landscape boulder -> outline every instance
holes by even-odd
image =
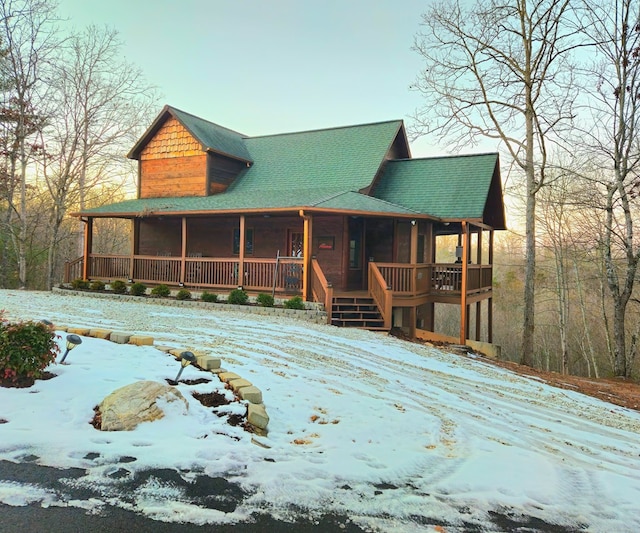
[[[98,409],[101,420],[101,430],[106,431],[126,431],[134,429],[137,425],[143,422],[153,421],[164,417],[164,413],[158,403],[183,402],[185,414],[188,408],[188,402],[178,390],[168,385],[152,381],[138,381],[116,390],[110,394],[99,404]]]

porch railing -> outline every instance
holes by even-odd
[[[231,289],[241,286],[249,290],[260,291],[270,291],[275,287],[278,292],[299,294],[302,288],[303,258],[279,258],[276,273],[276,259],[262,258],[245,259],[243,276],[239,275],[240,264],[237,258],[176,257],[166,256],[129,256],[92,254],[89,258],[88,278],[93,279],[111,280],[120,279],[131,279],[145,283],[175,285],[183,284],[190,287]],[[83,276],[83,258],[79,258],[65,265],[65,283]]]
[[[368,283],[369,291],[379,309],[384,321],[384,329],[391,329],[392,317],[392,307],[393,301],[392,288],[389,286],[377,264],[370,262],[368,272]]]
[[[84,259],[85,258],[81,257],[74,260],[65,263],[64,272],[64,282],[69,283],[73,280],[82,278],[83,272]]]
[[[433,267],[427,264],[408,264],[386,263],[375,263],[386,283],[394,293],[402,293],[411,296],[420,296],[428,293],[431,287],[431,274]]]
[[[425,296],[429,294],[460,294],[462,290],[462,265],[458,263],[444,264],[440,263],[416,264],[375,263],[385,281],[395,295],[399,295],[412,297]],[[476,293],[489,290],[492,286],[492,265],[484,265],[468,264],[467,269],[467,293]]]
[[[327,323],[331,324],[331,318],[333,302],[333,287],[327,280],[320,266],[316,259],[313,259],[311,263],[311,277],[310,284],[313,301],[322,302],[327,313]]]

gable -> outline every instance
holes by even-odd
[[[169,122],[174,126],[176,122],[198,143],[199,151],[216,153],[245,162],[251,162],[249,154],[243,142],[244,137],[242,134],[169,106],[165,106],[151,125],[126,156],[132,159],[140,159],[140,155],[161,130],[165,129],[165,125]]]
[[[169,117],[150,140],[149,140],[140,153],[140,160],[160,159],[170,157],[179,157],[201,155],[202,151],[200,144],[175,117]]]
[[[466,220],[474,219],[490,225],[496,229],[505,229],[504,209],[500,179],[498,153],[389,161],[373,193],[375,197],[445,220]]]

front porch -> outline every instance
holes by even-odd
[[[198,291],[227,292],[239,287],[253,293],[270,293],[277,297],[301,296],[306,300],[324,303],[328,324],[387,331],[394,327],[394,312],[408,314],[408,333],[414,336],[417,325],[429,331],[434,331],[434,304],[459,304],[462,310],[461,323],[461,339],[467,340],[469,330],[469,305],[476,303],[476,324],[479,325],[479,303],[489,299],[489,326],[487,342],[491,342],[492,265],[453,263],[368,263],[367,285],[364,289],[350,290],[334,290],[317,259],[311,259],[307,295],[305,291],[304,259],[300,257],[252,258],[228,258],[152,256],[142,255],[108,255],[91,253],[86,267],[82,257],[66,264],[64,282],[68,283],[77,278],[98,279],[108,282],[118,279],[140,282],[151,285],[164,284],[175,287],[184,287]],[[478,341],[481,333],[478,327],[475,336]],[[354,301],[350,307],[344,304],[350,299]],[[419,309],[423,316],[419,325],[418,316]]]

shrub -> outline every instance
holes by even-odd
[[[213,293],[210,293],[206,291],[203,291],[201,295],[201,300],[205,302],[214,303],[218,302],[218,295]]]
[[[273,307],[274,305],[274,297],[269,294],[262,293],[257,296],[257,302],[260,306],[265,307]]]
[[[125,282],[121,280],[113,280],[115,281],[111,282],[110,287],[113,292],[117,294],[125,294],[127,291],[127,287]]]
[[[168,286],[164,284],[160,284],[152,289],[151,291],[151,295],[157,297],[168,297],[170,294],[170,290]]]
[[[105,288],[105,284],[103,281],[99,280],[95,280],[91,283],[89,288],[94,291],[103,291]]]
[[[147,286],[140,282],[137,282],[132,284],[129,290],[129,293],[134,296],[142,296],[146,294]]]
[[[305,310],[304,302],[300,296],[295,296],[290,299],[285,301],[283,304],[284,308],[289,309]]]
[[[71,285],[73,289],[78,290],[84,290],[89,289],[89,281],[78,278],[73,280],[72,279]]]
[[[228,299],[228,303],[232,304],[243,305],[247,303],[248,299],[248,295],[244,290],[240,289],[234,289],[229,295]]]
[[[24,377],[36,379],[41,377],[43,371],[50,363],[54,361],[59,349],[55,341],[55,334],[51,327],[41,322],[28,321],[15,323],[0,323],[0,378],[15,382],[19,378]]]
[[[176,295],[176,299],[179,300],[187,300],[191,299],[191,292],[187,289],[182,288],[178,291]]]

